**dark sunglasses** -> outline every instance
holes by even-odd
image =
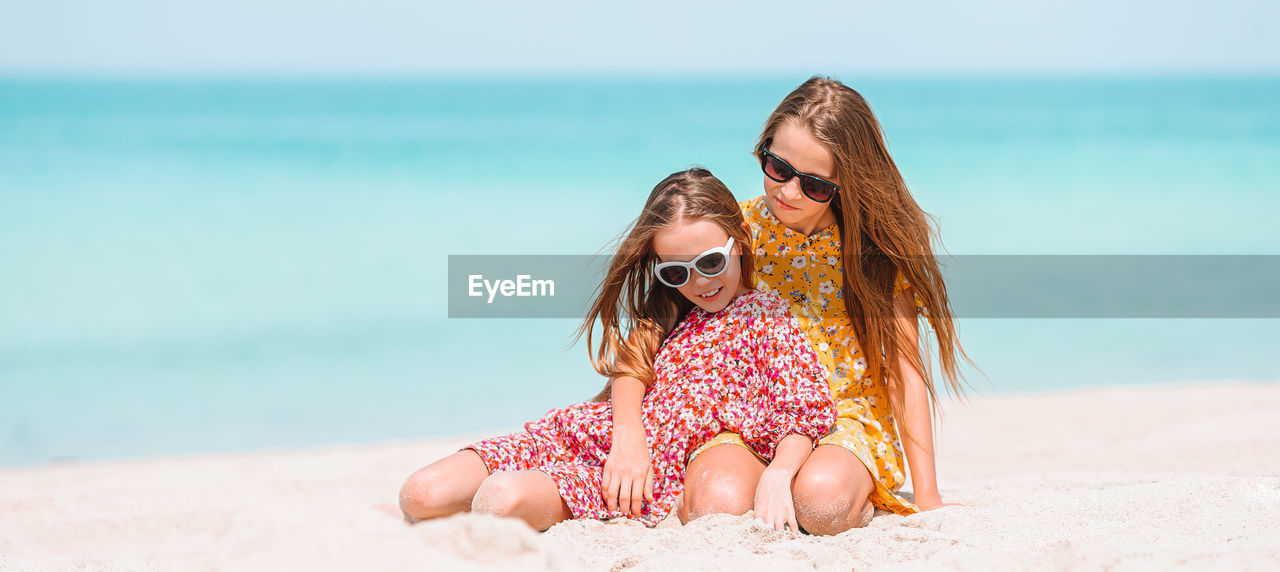
[[[798,176],[801,192],[808,198],[816,202],[823,203],[829,202],[839,189],[837,184],[815,176],[797,171],[785,161],[768,150],[767,146],[772,140],[767,140],[761,148],[760,158],[762,170],[766,176],[779,183],[785,183]]]

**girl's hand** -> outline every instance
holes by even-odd
[[[641,515],[643,501],[653,502],[653,478],[651,461],[647,445],[643,437],[637,438],[621,438],[615,433],[612,447],[604,465],[602,493],[607,507],[610,511],[619,510],[630,516]]]
[[[939,495],[934,495],[923,495],[915,499],[916,500],[915,505],[922,511],[929,511],[950,506],[964,506],[959,503],[943,503]]]
[[[791,487],[794,474],[785,469],[771,465],[763,471],[755,494],[754,503],[755,516],[774,528],[780,531],[789,526],[792,533],[798,533],[799,529],[796,519]]]

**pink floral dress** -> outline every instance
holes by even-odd
[[[773,457],[777,443],[790,434],[802,434],[817,442],[835,421],[835,410],[828,388],[828,376],[786,304],[774,291],[752,290],[735,298],[723,311],[712,314],[695,307],[673,331],[654,358],[655,378],[643,398],[641,411],[654,472],[654,502],[644,504],[637,520],[653,527],[673,509],[678,496],[683,492],[686,460],[692,450],[724,430],[739,433],[748,446],[767,461]],[[601,492],[603,467],[612,442],[612,414],[609,402],[588,402],[550,411],[542,419],[526,424],[524,431],[471,444],[491,472],[509,470],[539,470],[553,477],[574,518],[604,519],[627,515],[607,509]]]

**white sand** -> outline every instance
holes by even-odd
[[[967,505],[906,517],[879,513],[868,528],[826,538],[777,533],[748,517],[708,517],[682,527],[672,519],[652,531],[634,522],[569,521],[540,536],[517,521],[466,515],[411,527],[370,508],[373,503],[394,503],[400,482],[414,469],[457,448],[465,439],[330,448],[318,451],[209,456],[105,463],[80,463],[0,471],[0,569],[239,570],[307,569],[372,570],[483,568],[502,569],[709,569],[713,570],[908,569],[1053,569],[1280,568],[1280,384],[1219,383],[975,398],[969,406],[949,405],[937,457],[944,500]]]

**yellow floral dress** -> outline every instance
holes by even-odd
[[[840,262],[840,239],[835,224],[808,236],[787,228],[768,209],[761,197],[739,204],[750,228],[756,263],[755,278],[757,287],[776,291],[786,300],[829,375],[829,387],[838,411],[837,422],[818,444],[840,446],[854,454],[867,468],[877,485],[870,499],[877,508],[899,514],[910,514],[920,511],[915,505],[895,494],[905,482],[904,456],[885,386],[866,374],[866,360],[857,341],[843,301],[843,272]],[[721,433],[691,453],[690,458],[716,445],[732,444],[747,447],[735,433]],[[895,296],[910,286],[900,274],[894,289]]]

